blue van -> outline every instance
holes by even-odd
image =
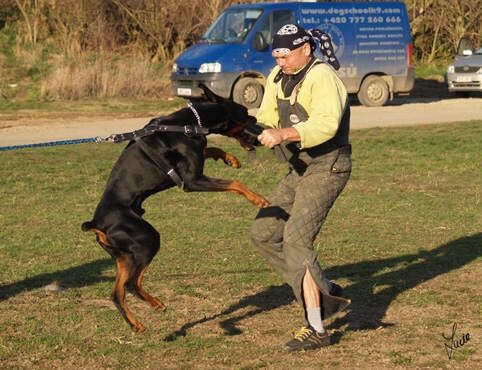
[[[190,47],[174,61],[171,77],[171,91],[173,95],[192,100],[202,98],[202,91],[197,86],[201,81],[218,95],[231,99],[250,108],[258,108],[261,102],[267,76],[276,64],[271,54],[271,42],[274,34],[283,24],[294,23],[308,29],[319,28],[330,35],[341,66],[338,72],[351,95],[355,94],[363,105],[372,107],[383,105],[397,93],[409,93],[414,86],[414,69],[412,65],[412,41],[407,9],[403,2],[282,2],[276,3],[264,3],[244,4],[228,7],[212,24],[197,44]]]

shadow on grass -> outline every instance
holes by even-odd
[[[332,267],[326,270],[326,276],[350,279],[353,283],[345,289],[345,293],[352,301],[347,315],[334,321],[330,327],[341,327],[347,324],[352,329],[372,329],[394,325],[383,321],[389,306],[400,294],[434,278],[460,268],[472,262],[482,256],[482,232],[473,236],[464,237],[450,242],[429,251],[421,251],[417,253],[404,255],[398,257],[367,261]],[[374,287],[380,287],[375,293]]]
[[[221,317],[234,315],[238,310],[243,310],[249,306],[254,308],[242,315],[234,316],[222,321],[220,325],[225,331],[226,335],[238,335],[243,333],[237,326],[237,323],[247,318],[254,316],[263,312],[273,310],[283,306],[291,304],[295,297],[290,286],[286,284],[279,286],[272,286],[266,290],[257,294],[245,297],[236,304],[231,306],[227,309],[218,314],[214,315],[195,321],[187,323],[178,330],[165,338],[166,341],[171,342],[176,340],[180,337],[186,336],[187,331],[197,325],[214,320]]]
[[[330,327],[339,328],[345,325],[355,329],[375,329],[379,327],[394,325],[382,321],[390,304],[400,294],[420,284],[468,264],[482,255],[482,232],[476,235],[458,239],[431,250],[389,258],[359,262],[325,269],[325,273],[328,277],[337,279],[344,278],[354,282],[345,289],[345,295],[352,300],[348,313],[344,317],[334,320]],[[222,312],[199,320],[187,323],[178,330],[165,338],[166,341],[174,341],[186,335],[187,331],[197,325],[222,317],[229,316],[220,323],[227,335],[239,335],[242,331],[236,326],[240,321],[258,314],[291,304],[295,298],[291,288],[286,284],[279,286],[273,286],[262,292],[246,297]],[[74,287],[78,288],[113,279],[102,276],[103,271],[114,266],[110,257],[63,270],[34,276],[11,284],[0,286],[0,302],[24,292],[39,289],[44,285],[57,281],[70,288]],[[253,308],[239,316],[236,313],[247,308]],[[375,293],[374,286],[382,287]],[[340,339],[334,337],[334,342]]]
[[[391,302],[396,299],[399,294],[413,288],[422,283],[459,268],[470,263],[482,255],[482,233],[476,235],[455,240],[432,250],[409,254],[398,257],[359,262],[351,264],[331,267],[325,270],[326,275],[332,278],[345,278],[355,282],[345,289],[345,295],[352,300],[348,313],[344,317],[334,320],[329,327],[339,328],[348,324],[352,329],[375,329],[381,326],[390,326],[394,324],[382,321]],[[177,331],[167,336],[165,341],[174,341],[181,337],[185,336],[187,331],[197,325],[226,316],[231,316],[219,324],[229,336],[241,334],[241,330],[236,326],[238,322],[263,312],[273,310],[292,303],[294,299],[294,295],[289,285],[285,284],[280,286],[272,286],[266,290],[257,294],[245,297],[236,304],[215,315],[187,323]],[[235,313],[248,307],[255,307],[249,311],[241,315]],[[380,286],[381,290],[374,292],[374,286]],[[334,337],[333,342],[339,341],[340,337]],[[284,319],[279,317],[280,322]]]
[[[63,270],[47,273],[25,278],[25,279],[6,285],[0,285],[0,302],[24,292],[40,289],[46,285],[56,282],[62,287],[77,288],[92,285],[101,281],[112,281],[115,279],[102,276],[103,271],[114,266],[111,257],[105,259],[97,260],[78,266],[73,267]]]

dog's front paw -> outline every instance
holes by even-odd
[[[224,161],[228,166],[235,168],[241,168],[241,164],[240,160],[235,157],[234,156],[227,153],[225,158]]]
[[[260,196],[258,196],[258,198],[253,201],[253,205],[254,204],[259,208],[267,208],[269,206],[269,202],[264,197]]]

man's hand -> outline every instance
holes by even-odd
[[[269,148],[273,148],[275,146],[279,144],[283,141],[281,130],[273,129],[265,129],[257,138],[260,143],[265,146]]]
[[[285,141],[292,141],[297,142],[301,140],[301,138],[298,132],[295,128],[291,127],[290,128],[276,129],[265,129],[257,138],[260,143],[265,146],[272,149],[275,146]]]

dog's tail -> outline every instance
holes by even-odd
[[[97,226],[94,221],[87,221],[89,222],[84,222],[81,227],[82,231],[86,232],[88,231],[92,231],[97,228]]]
[[[101,230],[99,229],[98,228],[94,221],[90,221],[88,222],[84,222],[81,227],[83,232],[91,231],[96,233],[98,242],[106,246],[111,246],[111,243],[108,242],[106,234]]]

